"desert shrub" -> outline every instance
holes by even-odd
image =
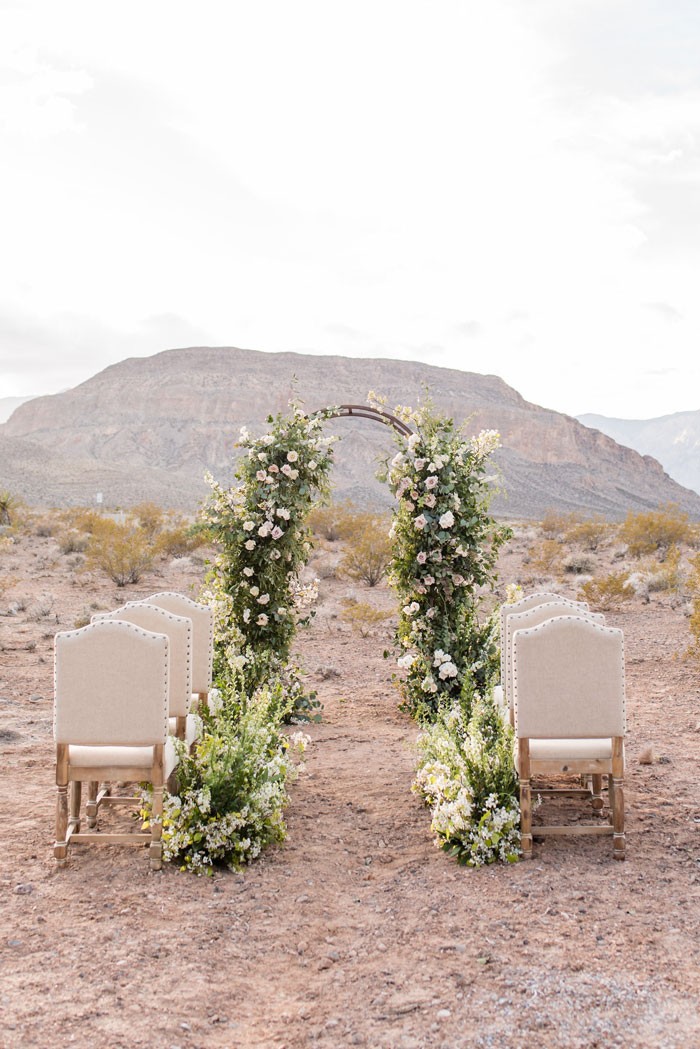
[[[688,580],[688,587],[692,596],[691,611],[689,622],[689,628],[691,636],[691,643],[686,651],[685,657],[700,665],[700,553],[690,560],[690,574]]]
[[[157,536],[153,545],[154,553],[177,558],[187,556],[206,543],[206,535],[200,530],[184,524],[173,527],[163,529]]]
[[[86,550],[86,564],[88,568],[97,568],[105,572],[118,587],[138,583],[143,573],[151,567],[153,560],[153,553],[143,532],[133,525],[118,523],[109,519],[100,519],[88,542]]]
[[[604,517],[597,515],[588,519],[575,519],[575,515],[572,515],[572,521],[564,533],[564,542],[568,544],[578,544],[591,551],[597,550],[600,545],[615,532],[616,526],[609,522]]]
[[[588,602],[593,610],[610,610],[633,598],[635,593],[627,572],[623,571],[617,573],[612,572],[607,575],[583,582],[579,591],[579,598]]]
[[[562,563],[563,571],[569,574],[580,575],[592,574],[594,568],[594,563],[590,558],[580,554],[573,554],[563,559]]]
[[[581,513],[575,511],[567,514],[551,510],[546,513],[540,525],[541,531],[545,537],[567,544],[578,544],[589,550],[596,550],[602,541],[615,531],[615,526],[609,522],[601,515],[595,515],[589,518],[584,517]]]
[[[620,529],[620,537],[627,545],[630,555],[637,557],[656,553],[662,562],[671,547],[683,544],[692,546],[696,544],[698,537],[698,527],[690,522],[689,515],[674,504],[669,503],[655,511],[628,514]]]
[[[388,533],[389,527],[387,522],[377,515],[364,514],[359,517],[358,527],[347,540],[345,552],[339,566],[340,573],[354,580],[366,583],[370,587],[374,587],[385,577],[392,557],[392,545]]]
[[[670,591],[679,593],[683,585],[683,573],[681,567],[681,552],[678,546],[672,545],[669,549],[663,562],[654,562],[649,565],[646,576],[647,592],[665,592]]]
[[[544,539],[539,543],[532,546],[529,551],[529,565],[537,572],[550,576],[559,576],[563,570],[563,552],[562,545],[554,539]]]
[[[52,537],[56,532],[58,528],[57,522],[49,518],[44,517],[37,520],[34,525],[34,532],[37,537],[44,538]]]
[[[345,606],[340,618],[351,625],[352,629],[356,631],[363,637],[369,636],[374,628],[393,616],[393,612],[376,608],[365,602],[360,602],[350,599],[346,599]]]
[[[6,526],[11,527],[15,522],[15,517],[19,508],[19,500],[7,490],[0,490],[0,526]]]
[[[308,519],[309,527],[316,536],[329,542],[333,542],[350,537],[358,528],[358,511],[348,499],[340,503],[333,503],[317,506],[310,512]]]
[[[548,538],[555,538],[562,537],[571,526],[572,522],[572,518],[579,520],[578,515],[566,514],[550,509],[545,514],[540,525],[540,529],[543,535]]]
[[[65,555],[76,553],[83,553],[87,548],[89,540],[89,536],[72,528],[69,528],[59,534],[58,539],[59,550]]]
[[[162,530],[163,530],[166,518],[165,511],[156,503],[147,501],[134,506],[131,512],[131,515],[152,543]]]

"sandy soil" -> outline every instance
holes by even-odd
[[[391,632],[390,622],[363,639],[338,617],[344,595],[392,608],[391,593],[324,578],[318,617],[299,642],[300,654],[324,705],[324,723],[312,726],[306,768],[292,789],[287,841],[245,872],[201,880],[171,868],[152,874],[145,852],[118,848],[76,847],[66,870],[55,870],[53,851],[52,640],[56,629],[72,628],[78,616],[168,587],[195,594],[204,570],[200,561],[174,561],[125,590],[80,571],[75,557],[61,556],[54,539],[23,536],[0,560],[0,576],[17,580],[0,599],[0,810],[2,818],[0,921],[0,1045],[5,1049],[66,1044],[95,1049],[340,1046],[397,1047],[681,1047],[700,1045],[700,802],[697,790],[700,674],[677,656],[688,643],[687,618],[667,594],[636,600],[607,619],[625,630],[628,704],[626,863],[615,863],[608,838],[550,839],[536,847],[534,862],[471,871],[457,866],[431,841],[428,814],[411,791],[416,726],[398,711],[390,664],[381,657]],[[522,563],[523,541],[503,557],[502,580],[533,583]],[[556,588],[573,596],[575,585],[559,582]],[[324,573],[334,555],[323,554]]]

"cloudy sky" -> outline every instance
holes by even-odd
[[[213,345],[407,359],[499,375],[531,401],[561,411],[641,418],[700,408],[700,4],[695,0],[204,0],[0,0],[0,397],[54,392],[81,382],[112,362],[180,346]]]

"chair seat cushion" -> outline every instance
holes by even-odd
[[[69,745],[68,763],[75,767],[127,767],[149,769],[153,761],[153,746],[97,746]],[[167,779],[178,764],[178,759],[172,738],[167,738],[164,750],[164,778]]]
[[[612,761],[612,738],[597,738],[585,739],[530,739],[530,756],[531,762],[545,761],[558,762],[591,761]],[[514,751],[516,768],[519,772],[518,748],[516,740]]]
[[[201,718],[194,713],[191,713],[186,716],[185,737],[185,742],[190,748],[196,740],[200,738],[202,730],[202,723]],[[175,735],[177,724],[177,718],[169,718],[169,731],[171,735]]]

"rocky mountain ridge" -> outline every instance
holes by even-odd
[[[0,483],[35,504],[92,503],[98,490],[108,505],[129,505],[147,498],[169,506],[193,509],[206,495],[205,471],[230,484],[239,426],[261,431],[268,414],[284,410],[293,395],[309,410],[342,403],[364,403],[370,389],[386,396],[388,405],[412,404],[426,397],[474,433],[484,428],[500,430],[503,445],[495,457],[502,473],[502,493],[495,498],[494,511],[502,517],[539,518],[549,509],[604,514],[611,518],[672,501],[700,519],[700,496],[673,482],[653,458],[644,457],[570,417],[529,403],[498,377],[404,361],[264,352],[231,348],[196,347],[164,351],[151,357],[129,359],[107,368],[72,390],[25,402],[0,427]],[[394,453],[390,432],[375,423],[340,418],[328,427],[344,439],[338,443],[334,479],[337,498],[349,498],[361,505],[386,505],[391,497],[375,478],[377,458]]]
[[[618,442],[657,459],[675,480],[696,492],[700,492],[700,411],[687,411],[645,420],[632,420],[612,418],[594,414],[578,416],[579,420],[586,426],[598,429]]]

